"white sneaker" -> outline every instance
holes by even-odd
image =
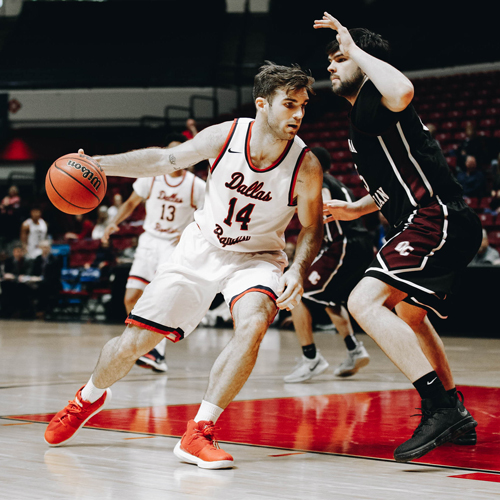
[[[318,350],[315,358],[311,359],[308,358],[303,355],[301,359],[292,372],[283,378],[286,383],[296,383],[308,380],[324,372],[328,368],[329,364]]]
[[[351,351],[347,351],[347,358],[334,370],[334,375],[340,377],[348,377],[353,375],[361,368],[365,366],[369,363],[370,359],[369,355],[364,346],[362,342],[359,342],[355,350]]]

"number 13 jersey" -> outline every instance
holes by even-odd
[[[240,118],[235,120],[224,145],[217,158],[212,161],[207,183],[204,208],[195,212],[195,219],[204,237],[216,247],[237,252],[261,252],[282,250],[285,246],[284,232],[296,210],[296,201],[294,197],[294,189],[300,166],[308,149],[303,141],[298,136],[289,141],[280,157],[269,167],[258,169],[252,163],[250,153],[250,142],[254,120],[249,118]]]
[[[184,171],[181,177],[161,176],[137,179],[133,185],[134,191],[145,200],[146,215],[143,227],[146,232],[156,237],[167,240],[177,241],[185,227],[192,222],[195,210],[203,205],[205,182],[200,178],[188,171]]]

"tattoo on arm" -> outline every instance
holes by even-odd
[[[170,154],[169,156],[169,160],[170,164],[175,165],[176,165],[176,158],[174,154]]]

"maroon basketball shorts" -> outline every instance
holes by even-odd
[[[449,300],[458,286],[461,273],[476,254],[482,239],[481,221],[462,199],[452,201],[445,204],[437,197],[432,203],[415,211],[389,235],[388,241],[380,250],[364,275],[376,278],[408,294],[405,301],[411,304],[433,312],[440,318],[447,318],[449,309]]]
[[[303,298],[328,306],[332,306],[345,303],[351,291],[361,278],[364,272],[372,260],[374,254],[372,241],[368,233],[361,233],[353,237],[344,237],[322,248],[309,270],[304,281],[304,291]]]

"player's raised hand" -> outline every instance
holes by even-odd
[[[348,56],[351,49],[356,46],[347,28],[346,28],[335,18],[329,14],[330,13],[325,12],[321,20],[315,20],[313,26],[315,29],[324,28],[328,28],[338,32],[336,38],[339,44],[339,49],[343,55]]]

